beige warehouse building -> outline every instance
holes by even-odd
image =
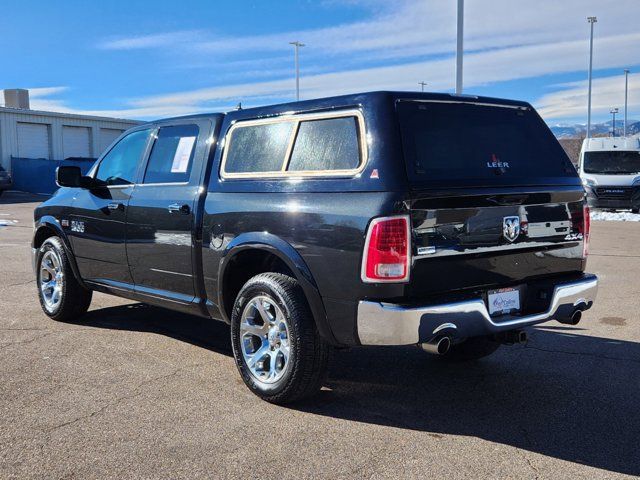
[[[28,89],[4,90],[4,105],[0,107],[0,165],[12,174],[17,181],[16,176],[28,174],[28,167],[24,173],[20,167],[26,166],[26,162],[20,163],[24,159],[36,160],[59,161],[71,158],[95,159],[125,130],[142,122],[132,120],[55,112],[30,110]],[[52,161],[51,170],[56,170]],[[17,182],[24,186],[24,182]]]

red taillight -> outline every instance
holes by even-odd
[[[379,218],[372,220],[367,233],[361,276],[362,280],[367,283],[390,282],[402,282],[408,280],[409,276],[410,248],[409,217],[405,216]]]
[[[585,203],[583,206],[583,258],[587,258],[589,251],[590,224],[590,211],[589,206]]]

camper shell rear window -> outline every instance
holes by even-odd
[[[410,183],[455,186],[507,185],[573,184],[579,181],[576,170],[555,137],[537,113],[529,107],[440,101],[398,101],[397,106],[407,173]]]

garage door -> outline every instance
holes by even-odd
[[[18,156],[22,158],[39,158],[50,159],[50,130],[49,125],[44,124],[24,123],[17,123],[18,151]]]
[[[90,138],[90,129],[86,127],[63,126],[63,154],[64,158],[74,157],[89,158],[91,157]]]
[[[101,154],[124,130],[104,128],[100,128],[100,152],[97,153]]]

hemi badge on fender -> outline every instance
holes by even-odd
[[[432,246],[427,246],[429,247],[418,247],[417,251],[418,255],[427,255],[436,253],[436,247]]]
[[[69,227],[69,220],[65,219],[62,219],[61,222],[62,227]]]

